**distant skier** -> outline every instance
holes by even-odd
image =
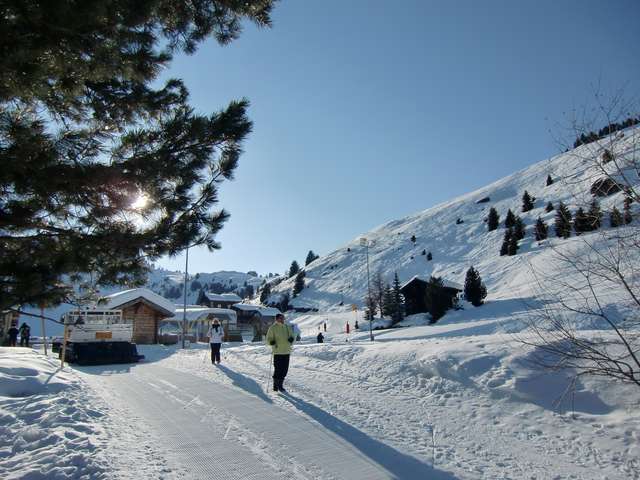
[[[350,325],[347,321],[346,328],[346,333],[349,334],[350,332]]]
[[[356,319],[355,324],[354,326],[355,330],[359,330],[359,325],[357,320]]]
[[[319,334],[317,336],[317,343],[324,343],[324,337],[322,333],[323,332],[319,332]]]
[[[323,324],[323,327],[325,334],[327,330],[327,325],[325,321]]]
[[[283,385],[284,380],[288,372],[291,351],[294,340],[294,333],[292,327],[284,323],[285,319],[283,313],[278,313],[275,318],[275,323],[270,326],[267,332],[266,339],[266,343],[271,346],[272,350],[274,370],[273,377],[273,390],[285,392]]]
[[[20,326],[19,332],[21,337],[20,342],[20,346],[23,347],[29,347],[30,333],[30,327],[26,322],[22,322],[24,323]]]
[[[14,325],[13,325],[9,328],[8,332],[9,338],[9,346],[14,347],[18,346],[17,345],[17,337],[19,332],[18,328]]]
[[[208,332],[208,335],[211,348],[211,358],[212,364],[219,363],[221,362],[220,351],[224,335],[224,331],[217,318],[214,317],[211,325]]]

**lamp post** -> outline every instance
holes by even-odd
[[[183,312],[182,327],[182,349],[186,348],[185,347],[185,340],[187,323],[186,320],[187,291],[188,267],[188,262],[189,246],[187,246],[186,251],[185,271],[184,282]]]
[[[366,251],[367,276],[367,280],[368,300],[367,300],[370,304],[371,300],[370,277],[369,266],[369,258],[368,249],[370,244],[367,238],[363,237],[360,240],[360,245],[365,247]],[[374,337],[372,331],[372,315],[370,310],[369,312],[369,326],[370,340],[374,342]]]

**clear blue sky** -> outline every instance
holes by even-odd
[[[309,248],[322,255],[382,223],[416,212],[480,187],[559,152],[550,129],[566,122],[565,114],[593,99],[594,86],[600,81],[606,90],[622,87],[637,96],[640,77],[640,0],[448,1],[284,0],[275,6],[272,30],[248,26],[239,40],[224,47],[208,41],[195,55],[176,58],[167,76],[183,77],[191,93],[191,104],[205,114],[220,109],[234,98],[249,97],[254,125],[234,181],[223,186],[220,203],[232,216],[219,236],[223,249],[214,253],[193,249],[190,254],[190,271],[249,270],[283,272],[294,258],[303,263]],[[162,267],[184,269],[183,256],[157,262]]]

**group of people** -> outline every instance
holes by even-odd
[[[8,331],[9,341],[9,346],[13,347],[17,347],[17,339],[20,334],[20,347],[29,347],[30,335],[30,326],[26,322],[22,322],[24,323],[18,328],[14,325],[11,326]]]
[[[285,323],[285,317],[282,313],[278,313],[275,318],[275,323],[270,326],[267,332],[266,339],[266,343],[270,346],[272,351],[273,373],[273,391],[278,391],[285,392],[284,381],[289,369],[289,361],[293,343],[301,339],[301,333],[298,326]],[[220,364],[221,360],[220,351],[221,346],[224,336],[224,331],[222,326],[217,318],[213,318],[213,320],[208,331],[208,335],[211,348],[211,360],[212,364]]]

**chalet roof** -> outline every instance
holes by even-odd
[[[199,306],[187,306],[186,311],[186,319],[189,321],[197,320],[205,318],[207,315],[212,314],[221,318],[236,318],[236,312],[230,309],[222,308],[211,308]],[[181,320],[185,311],[184,307],[180,306],[176,306],[175,317],[177,320]]]
[[[114,293],[103,298],[103,302],[100,302],[100,308],[105,309],[117,309],[122,306],[140,299],[145,301],[163,313],[168,316],[173,316],[175,312],[175,305],[167,299],[146,288],[137,288]]]
[[[217,294],[209,292],[205,292],[204,294],[208,300],[212,301],[231,302],[240,302],[242,299],[237,295],[233,293],[229,293]]]
[[[427,278],[417,275],[416,275],[401,286],[400,291],[404,289],[412,283],[418,281],[426,284],[429,280]],[[446,287],[458,290],[459,291],[463,291],[464,287],[461,285],[455,282],[442,278],[443,284]]]
[[[270,307],[264,307],[259,305],[240,303],[238,303],[232,306],[239,310],[247,312],[254,312],[258,313],[263,316],[274,316],[279,313],[282,313],[278,309]]]

